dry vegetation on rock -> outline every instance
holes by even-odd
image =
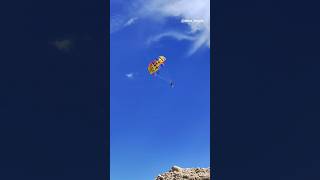
[[[210,168],[182,168],[177,166],[173,166],[170,171],[164,173],[157,176],[155,180],[210,180]]]

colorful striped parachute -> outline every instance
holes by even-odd
[[[150,75],[152,75],[159,78],[160,79],[165,81],[170,84],[170,85],[173,89],[174,85],[174,84],[172,80],[168,79],[168,77],[165,77],[161,75],[159,75],[160,70],[164,65],[166,61],[166,57],[162,56],[159,56],[158,58],[149,63],[148,68],[148,72],[149,70]]]
[[[163,66],[166,60],[167,59],[163,56],[159,56],[156,60],[154,60],[149,64],[148,69],[149,73],[152,75],[156,73],[158,70],[159,72],[160,67]]]

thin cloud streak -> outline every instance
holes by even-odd
[[[190,36],[177,32],[164,32],[166,33],[162,33],[148,39],[147,43],[150,44],[154,42],[160,41],[162,39],[166,37],[171,37],[178,40],[183,40],[194,41],[195,39],[194,37]]]
[[[128,79],[133,79],[134,77],[134,73],[129,73],[125,75]]]

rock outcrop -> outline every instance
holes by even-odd
[[[154,179],[156,180],[210,180],[210,168],[182,168],[177,166],[173,166],[169,171],[159,175]]]

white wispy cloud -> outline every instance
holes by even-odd
[[[144,16],[151,19],[157,20],[161,19],[164,20],[172,17],[189,20],[201,20],[201,22],[196,22],[184,23],[189,27],[189,31],[185,32],[174,32],[176,33],[168,32],[162,33],[151,38],[152,39],[159,40],[163,37],[167,37],[169,36],[175,38],[179,40],[185,39],[186,40],[192,41],[192,46],[190,50],[189,49],[189,54],[193,54],[195,52],[201,47],[205,46],[210,47],[210,0],[151,0],[149,1],[143,0],[141,8],[139,12],[141,16]]]
[[[110,28],[110,32],[111,34],[122,29],[134,24],[138,19],[138,17],[133,17],[129,18],[123,15],[115,15],[111,17]]]
[[[130,18],[124,25],[124,27],[129,26],[135,23],[138,18],[136,17],[132,18]]]
[[[126,77],[130,79],[133,79],[134,77],[134,73],[129,73],[124,75],[126,76]]]
[[[135,24],[138,19],[142,22],[145,18],[151,20],[161,26],[161,23],[166,22],[169,18],[173,18],[177,19],[177,23],[182,23],[181,20],[200,20],[200,22],[192,22],[184,23],[188,30],[178,30],[163,32],[155,35],[147,40],[149,44],[153,42],[159,41],[163,38],[168,37],[174,38],[178,40],[186,40],[191,42],[191,47],[188,53],[190,55],[196,52],[199,48],[204,47],[210,47],[210,0],[137,0],[132,3],[128,4],[127,12],[120,15],[115,15],[111,16],[111,33],[113,33],[131,25]]]
[[[148,39],[147,43],[149,44],[153,42],[156,42],[162,39],[163,38],[167,37],[171,37],[176,39],[179,40],[183,40],[194,41],[195,39],[195,37],[191,36],[181,33],[173,31],[169,32],[167,32],[156,35]]]

